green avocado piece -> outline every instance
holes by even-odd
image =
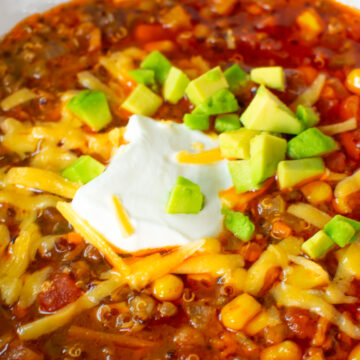
[[[245,215],[240,212],[233,211],[229,210],[224,210],[225,220],[225,227],[237,237],[241,240],[245,242],[249,241],[252,237],[254,233],[255,229],[255,225],[251,221],[248,216]]]
[[[193,112],[195,114],[201,113],[202,114],[213,115],[224,114],[228,113],[235,112],[239,109],[238,103],[233,93],[226,89],[222,89],[217,92],[195,108]]]
[[[282,67],[278,66],[272,67],[262,67],[256,68],[251,70],[250,77],[253,82],[267,86],[267,87],[281,91],[285,91],[285,73]]]
[[[163,95],[165,100],[175,105],[185,94],[185,90],[190,82],[190,80],[186,74],[182,71],[176,67],[172,67],[165,82],[163,90]]]
[[[335,244],[333,240],[322,230],[320,230],[314,235],[302,244],[302,248],[303,252],[313,259],[317,259],[323,257],[334,245]]]
[[[315,126],[320,120],[320,119],[319,115],[315,112],[313,108],[302,105],[298,105],[296,115],[298,119],[302,122],[305,128],[309,128]]]
[[[82,184],[86,184],[104,172],[105,166],[95,159],[88,155],[84,155],[79,158],[62,172],[62,176],[67,179],[74,182],[81,182]]]
[[[291,188],[300,183],[306,180],[322,174],[323,174],[325,170],[325,166],[323,160],[320,158],[307,158],[309,159],[292,160],[288,160],[282,161],[278,164],[277,173],[277,178],[279,183],[280,189],[284,189]]]
[[[252,139],[256,136],[260,134],[260,132],[255,130],[251,130],[244,128],[242,128],[237,130],[223,133],[219,135],[220,149],[223,156],[227,158],[242,159],[250,159],[250,143]]]
[[[275,174],[279,162],[285,159],[286,149],[287,143],[285,139],[265,133],[263,133],[251,139],[250,148],[250,165],[251,169],[250,173],[252,182],[258,184],[262,182]]]
[[[204,74],[190,82],[185,91],[185,93],[193,105],[194,104],[196,106],[201,104],[210,97],[220,90],[228,88],[229,86],[225,77],[220,67],[219,66],[210,70]]]
[[[225,115],[222,115],[218,116],[215,120],[215,129],[218,133],[227,132],[239,129],[241,128],[240,120],[238,115],[234,114],[229,114]]]
[[[112,121],[112,117],[108,103],[105,94],[99,91],[89,90],[84,90],[74,97],[70,101],[67,106],[69,110],[73,113],[88,125],[92,130],[97,131],[101,130],[105,127]]]
[[[132,78],[139,84],[143,84],[152,88],[156,88],[155,73],[153,70],[143,69],[138,69],[127,72],[129,73],[127,74]]]
[[[167,205],[166,212],[169,214],[198,214],[202,210],[204,202],[204,196],[201,192],[200,186],[183,177],[178,177],[177,181],[170,193]]]
[[[227,81],[228,82],[230,91],[235,92],[239,91],[247,85],[249,77],[247,73],[238,65],[234,64],[225,71],[224,74]]]
[[[360,230],[360,222],[352,219],[347,218],[341,215],[336,215],[324,226],[324,230],[327,235],[336,243],[341,247],[343,247],[356,240],[357,238],[357,234]]]
[[[209,116],[204,114],[185,114],[183,120],[184,124],[192,130],[196,130],[203,131],[209,130],[210,124],[209,120]]]
[[[166,57],[158,51],[153,51],[144,59],[140,66],[142,70],[143,69],[153,70],[155,74],[155,78],[162,86],[165,82],[172,65]]]
[[[250,129],[270,132],[292,134],[297,134],[303,131],[304,127],[302,123],[286,105],[277,97],[266,88],[265,86],[261,85],[258,90],[254,98],[242,115],[240,119],[244,126]]]
[[[159,108],[162,104],[163,101],[161,97],[156,94],[144,85],[143,84],[139,84],[122,104],[122,108],[132,113],[147,116],[152,116]]]
[[[257,184],[252,181],[250,174],[251,169],[250,164],[250,160],[239,160],[237,161],[232,161],[228,162],[228,166],[229,170],[236,192],[239,194],[249,191],[258,190],[262,187],[262,184]]]
[[[319,156],[326,154],[337,149],[337,146],[333,138],[322,133],[319,129],[315,128],[309,128],[290,140],[288,143],[287,152],[289,158],[294,159],[298,159]]]

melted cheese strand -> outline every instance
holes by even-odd
[[[179,152],[176,156],[176,160],[180,163],[188,164],[207,165],[212,163],[221,161],[224,159],[221,154],[220,149],[221,148],[217,148],[209,150],[193,154],[188,152],[189,151],[183,151]]]
[[[349,336],[355,339],[360,339],[360,328],[354,324],[352,322],[348,317],[336,310],[336,308],[314,292],[300,289],[296,287],[282,283],[273,288],[272,293],[278,305],[289,307],[297,307],[308,310],[315,313],[338,326],[340,330],[347,334]]]
[[[134,229],[129,219],[129,217],[121,202],[117,196],[113,195],[111,198],[117,217],[121,231],[123,237],[125,238],[130,236],[134,233]]]
[[[127,275],[129,272],[129,268],[118,255],[111,247],[105,239],[94,229],[90,225],[87,221],[79,217],[70,204],[65,202],[59,202],[56,207],[58,210],[64,217],[88,242],[99,250],[106,258],[109,262],[116,270],[122,274]]]

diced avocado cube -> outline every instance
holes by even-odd
[[[139,84],[143,84],[152,88],[156,87],[155,74],[156,73],[152,70],[144,69],[138,69],[127,72],[129,73],[127,74],[132,78]]]
[[[69,101],[68,105],[68,109],[72,112],[89,126],[92,130],[97,131],[101,130],[105,127],[112,121],[112,117],[108,103],[106,97],[102,92],[98,91],[88,90],[84,90]]]
[[[198,113],[210,115],[226,114],[227,113],[236,112],[239,108],[238,103],[233,93],[226,89],[222,89],[217,92],[195,108],[193,113],[199,114]]]
[[[166,212],[170,214],[197,214],[202,210],[204,202],[204,196],[201,192],[200,186],[183,177],[178,177],[177,181],[170,193],[167,205]]]
[[[208,115],[200,114],[185,114],[183,120],[184,124],[192,130],[198,130],[203,131],[208,130],[210,126],[209,117]]]
[[[251,70],[250,77],[253,82],[267,86],[267,87],[281,91],[285,91],[285,72],[281,66],[275,66],[273,67],[261,67]]]
[[[360,222],[356,221],[357,220],[350,219],[340,215],[337,215],[324,226],[324,230],[327,235],[336,243],[341,247],[343,247],[356,240],[357,236],[356,234],[360,229]]]
[[[235,64],[230,67],[224,72],[225,77],[229,85],[229,89],[234,92],[236,92],[240,90],[246,86],[247,85],[249,76],[248,75],[239,65]]]
[[[229,114],[227,115],[222,115],[218,116],[215,120],[215,127],[216,131],[220,133],[225,132],[236,130],[241,128],[240,120],[238,115],[234,114]]]
[[[76,160],[72,165],[63,170],[62,176],[67,179],[74,182],[81,182],[82,184],[86,184],[104,172],[105,166],[95,159],[88,155],[83,155]]]
[[[248,216],[245,215],[240,212],[233,211],[229,210],[224,210],[225,218],[225,227],[237,237],[241,240],[245,242],[249,241],[252,237],[254,233],[255,229],[255,225],[251,221]]]
[[[286,105],[277,97],[266,88],[265,86],[261,85],[258,90],[254,98],[240,118],[245,127],[255,130],[266,131],[278,133],[297,134],[303,131],[304,127],[302,123]]]
[[[155,78],[162,86],[165,82],[172,65],[166,57],[158,51],[153,51],[144,59],[140,66],[142,70],[143,69],[153,70],[155,74]]]
[[[292,159],[298,159],[319,156],[326,154],[337,149],[337,146],[333,138],[322,133],[319,129],[315,128],[309,128],[290,140],[288,143],[287,152],[288,156]]]
[[[223,73],[220,67],[215,67],[199,77],[191,81],[187,87],[185,92],[191,103],[197,106],[204,102],[204,101],[217,92],[222,89],[226,89],[229,86]]]
[[[325,167],[323,160],[320,158],[307,158],[309,159],[292,160],[288,160],[282,161],[278,164],[277,175],[278,180],[280,189],[285,189],[294,187],[294,186],[303,182],[306,180],[311,179],[324,173]]]
[[[302,244],[302,249],[307,255],[313,259],[317,259],[323,257],[334,245],[335,244],[333,240],[322,230],[318,232]]]
[[[228,166],[229,170],[236,192],[239,194],[249,191],[258,190],[263,186],[261,184],[257,184],[252,181],[250,174],[251,169],[249,160],[240,160],[238,161],[232,161],[228,162]]]
[[[263,133],[255,137],[251,140],[250,147],[250,165],[251,169],[250,173],[252,182],[258,184],[275,174],[279,162],[285,159],[286,149],[287,143],[285,139],[265,133]]]
[[[314,126],[320,121],[320,118],[318,114],[311,107],[307,107],[303,105],[298,105],[296,115],[298,119],[300,119],[306,129]]]
[[[184,96],[186,88],[190,82],[188,76],[182,71],[176,67],[172,67],[165,82],[163,90],[163,95],[166,101],[171,102],[169,103],[175,104]]]
[[[159,108],[162,104],[162,98],[156,94],[144,85],[143,84],[139,84],[128,97],[122,105],[122,108],[132,113],[147,116],[152,116]]]
[[[242,159],[250,159],[250,143],[252,139],[261,133],[259,131],[251,130],[244,128],[240,129],[220,134],[219,138],[220,144],[220,149],[223,156],[227,158]]]

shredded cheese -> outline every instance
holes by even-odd
[[[124,236],[125,238],[130,236],[134,233],[134,229],[129,219],[129,217],[121,202],[117,196],[113,195],[111,198],[117,217],[123,238]]]
[[[290,205],[287,210],[287,212],[295,216],[304,220],[308,223],[318,228],[323,228],[325,224],[331,220],[331,216],[324,212],[311,205],[304,203],[299,203]]]
[[[334,124],[328,125],[320,126],[317,128],[327,135],[334,135],[345,132],[357,129],[357,120],[356,118],[352,118],[346,121]]]
[[[7,111],[16,106],[20,105],[29,101],[35,98],[36,97],[35,93],[30,90],[26,88],[24,88],[15,92],[1,101],[0,105],[3,110]]]
[[[315,293],[310,290],[304,290],[297,287],[281,283],[272,289],[272,294],[279,306],[294,307],[305,309],[315,313],[336,325],[347,335],[355,339],[360,339],[360,328],[353,323],[349,317],[337,311],[335,307],[327,302],[322,296]]]
[[[59,174],[46,170],[28,167],[12,167],[6,175],[4,183],[26,188],[39,190],[61,196],[65,198],[72,199],[74,196],[79,186],[76,184],[66,180]]]
[[[64,217],[88,242],[99,250],[106,258],[109,262],[116,270],[122,274],[126,275],[129,273],[129,269],[120,256],[116,253],[105,239],[94,229],[91,226],[87,221],[79,217],[70,204],[65,202],[59,202],[56,207],[58,210]]]
[[[221,148],[216,148],[214,149],[208,150],[193,154],[188,152],[189,151],[183,151],[179,152],[176,156],[177,161],[181,163],[190,164],[205,165],[221,161],[224,159],[221,154],[220,149]]]

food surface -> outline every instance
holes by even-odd
[[[242,359],[281,360],[360,359],[360,131],[358,126],[360,105],[360,14],[329,1],[279,0],[85,0],[67,3],[44,14],[28,17],[0,40],[0,360],[112,360],[123,359],[238,360]]]

